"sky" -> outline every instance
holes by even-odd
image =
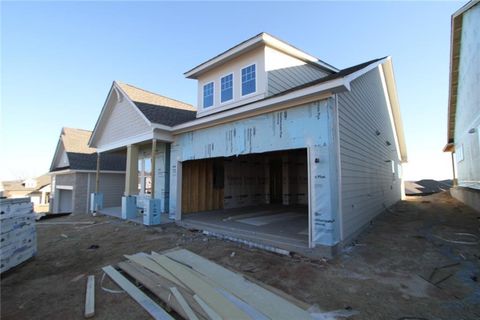
[[[225,50],[261,32],[267,32],[341,69],[379,57],[392,56],[408,151],[408,163],[403,171],[406,180],[447,179],[452,177],[450,154],[441,152],[447,140],[447,120],[451,15],[467,1],[417,2],[185,2],[38,2],[1,1],[1,5],[0,180],[32,177],[48,172],[62,126],[93,130],[113,80],[118,80],[196,105],[196,82],[184,77],[184,72]]]

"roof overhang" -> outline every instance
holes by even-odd
[[[463,19],[463,14],[471,8],[480,2],[480,0],[473,0],[466,4],[452,15],[451,20],[451,33],[450,68],[449,77],[450,79],[448,105],[448,121],[447,144],[444,148],[444,152],[453,152],[447,145],[454,143],[457,101],[458,81],[459,63],[460,57],[461,39]]]
[[[53,176],[54,175],[60,175],[78,173],[96,173],[96,170],[81,170],[69,169],[65,169],[63,170],[53,171],[46,174]],[[106,173],[119,174],[123,174],[127,171],[123,171],[105,170],[100,170],[99,173]]]
[[[192,79],[197,79],[202,74],[238,56],[261,46],[269,46],[319,68],[331,72],[338,72],[339,70],[332,66],[277,38],[267,33],[261,33],[231,48],[211,59],[203,63],[184,73],[185,77]]]
[[[404,131],[403,127],[403,123],[400,110],[400,106],[397,92],[393,66],[392,61],[390,56],[385,59],[381,61],[381,67],[385,79],[385,83],[389,101],[391,114],[393,119],[394,130],[397,142],[397,149],[399,153],[401,162],[404,163],[408,162],[406,143]]]

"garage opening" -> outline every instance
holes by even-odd
[[[73,192],[74,191],[70,190],[59,189],[59,207],[58,209],[59,213],[71,213],[72,211],[73,205],[72,200],[73,202]]]
[[[284,244],[302,246],[308,246],[308,186],[307,149],[294,149],[281,151],[243,155],[235,157],[229,157],[186,161],[182,163],[182,223],[188,227],[193,227],[213,232],[276,245],[280,247]]]

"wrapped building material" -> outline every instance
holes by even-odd
[[[33,203],[31,203],[29,198],[21,198],[17,199],[0,199],[0,274],[12,268],[34,256],[37,248],[36,240],[35,217],[33,209]]]

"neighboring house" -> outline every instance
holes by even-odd
[[[456,186],[451,189],[451,193],[455,198],[480,211],[480,6],[479,1],[475,0],[468,3],[452,15],[451,47],[449,104],[448,113],[448,142],[443,151],[452,152],[452,162],[454,175],[456,170]]]
[[[97,154],[95,149],[88,147],[87,143],[91,135],[91,131],[79,129],[63,128],[53,158],[50,171],[52,181],[51,188],[52,191],[50,203],[50,212],[55,213],[69,212],[78,213],[88,213],[90,206],[90,193],[95,192],[96,188],[96,180]],[[123,182],[125,178],[125,155],[112,153],[100,159],[99,183],[98,187],[100,192],[104,193],[104,203],[109,206],[116,207],[121,205],[121,197],[123,194]]]
[[[34,212],[45,212],[49,211],[49,207],[51,188],[51,178],[49,174],[45,174],[34,179],[34,183],[29,182],[29,186],[34,188],[34,190],[28,193],[26,197],[30,197],[31,201],[34,205]]]
[[[2,182],[3,195],[1,196],[8,198],[19,198],[30,197],[31,201],[35,207],[35,211],[45,211],[45,205],[48,209],[49,198],[50,194],[50,176],[47,174],[40,176],[36,178],[30,178],[22,180],[18,180],[6,181]]]
[[[266,33],[261,33],[220,54],[185,73],[186,77],[198,81],[198,111],[189,105],[116,82],[112,86],[89,142],[101,154],[127,149],[125,195],[140,198],[139,208],[152,195],[161,201],[162,210],[182,225],[272,250],[282,249],[313,255],[330,255],[340,246],[353,238],[377,215],[401,199],[403,192],[402,165],[407,159],[406,149],[391,58],[385,57],[340,70]]]
[[[35,187],[30,185],[32,184],[30,182],[28,188],[25,183],[25,180],[21,179],[17,179],[19,180],[2,181],[3,191],[3,197],[8,198],[22,198],[27,197],[30,192],[34,191]]]

